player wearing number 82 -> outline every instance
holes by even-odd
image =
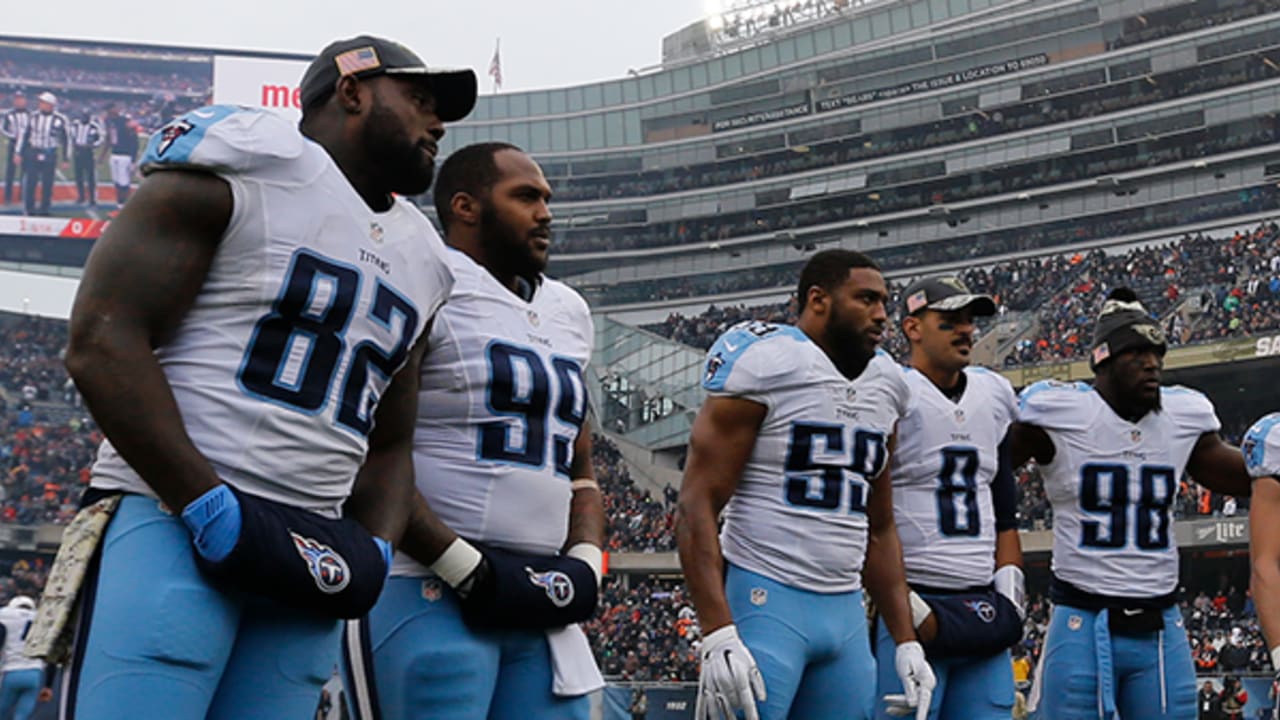
[[[457,149],[443,164],[433,193],[457,283],[427,338],[414,449],[418,502],[386,591],[366,620],[349,623],[345,637],[350,697],[359,720],[496,720],[524,718],[584,719],[590,710],[586,693],[604,685],[579,622],[594,612],[601,570],[604,517],[602,499],[592,471],[584,373],[595,337],[587,303],[571,288],[543,275],[551,242],[550,187],[537,164],[518,148],[502,143],[486,143]]]
[[[1219,438],[1220,425],[1211,402],[1201,393],[1182,387],[1161,387],[1160,379],[1166,345],[1163,332],[1130,290],[1121,287],[1109,293],[1095,325],[1090,363],[1095,375],[1095,385],[1046,381],[1033,384],[1021,392],[1018,421],[1011,432],[1011,453],[1015,466],[1032,457],[1039,463],[1054,516],[1050,598],[1055,603],[1032,698],[1043,720],[1110,720],[1117,714],[1125,720],[1182,720],[1196,715],[1196,686],[1188,640],[1175,599],[1179,575],[1171,512],[1183,471],[1215,491],[1244,496],[1251,490],[1242,455]]]
[[[86,500],[121,495],[86,587],[63,717],[82,719],[260,720],[309,716],[339,654],[341,618],[363,614],[380,592],[413,494],[411,444],[423,331],[453,285],[442,242],[419,210],[393,194],[419,194],[429,188],[444,121],[465,117],[476,99],[472,72],[433,73],[407,48],[379,38],[359,37],[326,46],[301,79],[302,119],[299,127],[270,113],[226,106],[197,108],[153,135],[143,160],[146,179],[93,250],[72,311],[67,366],[105,434]]]

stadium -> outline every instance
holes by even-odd
[[[477,142],[501,139],[524,148],[540,163],[555,193],[551,274],[576,289],[590,302],[596,335],[589,377],[595,456],[609,517],[607,590],[587,633],[609,685],[594,705],[599,718],[628,718],[635,691],[645,694],[648,718],[692,718],[700,632],[676,559],[673,512],[693,418],[701,404],[705,351],[722,332],[743,319],[792,322],[795,279],[809,256],[828,248],[860,249],[883,266],[896,308],[902,288],[918,277],[949,273],[996,299],[1000,311],[982,326],[973,361],[1003,374],[1019,389],[1041,379],[1089,380],[1089,333],[1107,289],[1132,287],[1168,333],[1167,382],[1195,387],[1214,401],[1227,441],[1237,445],[1250,422],[1280,405],[1280,166],[1280,2],[1220,0],[884,0],[880,3],[740,1],[663,39],[663,64],[619,79],[589,85],[481,96],[472,115],[450,127],[439,154]],[[39,595],[65,525],[75,514],[101,436],[63,366],[71,295],[90,249],[112,217],[115,196],[103,154],[89,198],[60,174],[49,215],[32,216],[18,200],[0,209],[0,562],[0,596]],[[309,58],[292,55],[0,36],[0,113],[11,107],[14,92],[57,94],[59,113],[97,115],[118,104],[141,135],[155,131],[176,115],[211,102],[268,107],[297,117],[297,82]],[[1181,605],[1200,676],[1220,686],[1225,675],[1246,676],[1249,719],[1270,712],[1272,669],[1249,590],[1247,499],[1224,498],[1182,478],[1174,506],[1181,559]],[[1023,642],[1015,649],[1020,690],[1028,686],[1046,628],[1052,513],[1037,469],[1018,472],[1020,529],[1031,599]],[[902,360],[906,341],[891,331],[881,345]]]

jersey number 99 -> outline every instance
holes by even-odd
[[[479,459],[541,468],[546,464],[548,412],[552,411],[557,420],[575,429],[573,436],[552,433],[551,444],[556,474],[569,477],[572,457],[572,444],[586,416],[586,392],[581,367],[576,361],[561,357],[552,357],[550,372],[540,355],[528,348],[496,341],[487,345],[486,354],[490,374],[486,394],[486,404],[493,414],[517,419],[514,424],[505,420],[497,420],[479,424]],[[552,409],[552,377],[557,391],[555,405]]]

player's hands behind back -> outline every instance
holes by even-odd
[[[758,720],[757,702],[766,700],[766,690],[762,676],[752,655],[740,639],[735,626],[731,624],[715,630],[705,637],[701,649],[701,668],[695,720],[735,720],[738,708],[743,711],[746,720]]]
[[[895,660],[895,668],[904,688],[903,694],[891,694],[884,697],[888,714],[896,716],[906,716],[914,713],[916,720],[927,720],[930,709],[933,689],[936,685],[936,678],[925,656],[923,648],[919,642],[911,641],[897,645]]]

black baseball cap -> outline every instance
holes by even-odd
[[[916,280],[902,294],[906,315],[912,315],[925,310],[948,312],[970,307],[975,316],[988,316],[996,314],[996,305],[990,296],[972,293],[966,285],[956,277],[945,276]]]
[[[308,67],[300,83],[300,99],[304,108],[332,93],[338,80],[345,75],[366,78],[384,74],[390,75],[422,78],[429,85],[436,102],[436,113],[443,122],[457,121],[468,115],[474,107],[477,95],[477,79],[472,69],[430,69],[419,56],[401,44],[386,39],[364,35],[349,39],[336,41],[324,48]]]

